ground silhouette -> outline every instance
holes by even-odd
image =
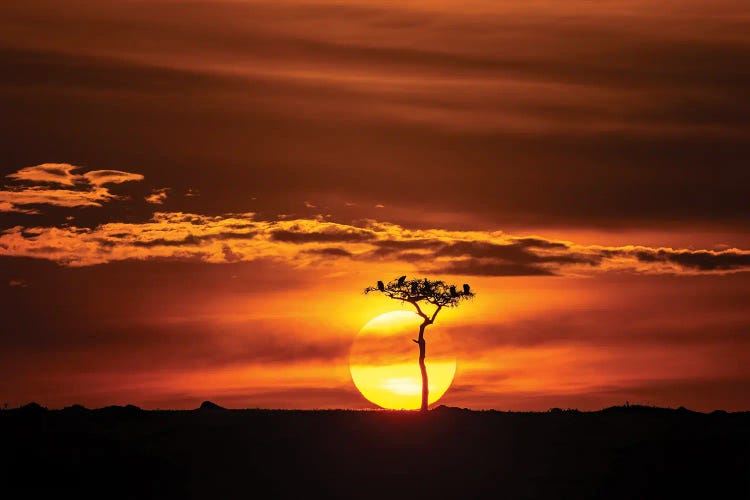
[[[49,498],[70,494],[77,498],[297,498],[315,496],[326,498],[409,498],[610,499],[702,497],[709,498],[750,498],[750,412],[701,412],[642,406],[620,406],[592,412],[556,408],[546,412],[477,411],[440,406],[426,413],[393,411],[286,411],[221,409],[209,401],[196,410],[148,411],[130,405],[91,409],[75,406],[50,411],[37,404],[0,412],[2,491],[9,498]]]

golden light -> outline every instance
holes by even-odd
[[[409,311],[393,311],[376,316],[361,328],[352,346],[350,357],[350,372],[354,384],[366,399],[383,408],[392,409],[419,409],[421,402],[421,377],[418,361],[418,347],[413,341],[417,336],[422,319],[416,313]],[[425,338],[427,342],[425,363],[427,368],[429,393],[428,403],[432,404],[440,399],[450,387],[456,371],[456,360],[450,338],[441,332],[438,325],[431,325],[426,329]]]

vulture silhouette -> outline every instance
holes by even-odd
[[[377,283],[378,290],[383,291],[385,290],[383,282],[379,280]]]
[[[470,288],[469,284],[463,284],[463,290],[464,294],[470,294]]]
[[[398,278],[398,286],[402,286],[403,285],[406,278],[406,276],[402,276]]]
[[[450,288],[450,293],[451,297],[457,297],[458,295],[457,290],[456,292],[456,287],[453,285],[451,285]]]

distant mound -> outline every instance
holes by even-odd
[[[34,413],[43,412],[47,410],[46,408],[42,406],[35,402],[31,402],[24,406],[17,409],[19,410],[26,413]]]
[[[676,411],[685,414],[693,414],[698,413],[698,412],[688,409],[682,406],[679,406]]]
[[[63,408],[63,411],[73,413],[84,413],[90,411],[90,410],[82,405],[78,404],[74,404],[70,406],[68,406]]]
[[[116,405],[112,405],[101,408],[96,411],[110,415],[121,415],[123,416],[140,414],[143,413],[143,410],[137,406],[130,404],[124,406]]]
[[[433,412],[443,413],[450,412],[469,412],[472,411],[466,408],[456,407],[444,405],[440,405],[430,410]]]
[[[695,414],[699,413],[681,406],[678,409],[643,405],[623,405],[621,406],[613,406],[600,410],[601,413],[610,414],[616,413],[631,414],[648,414],[646,413],[657,414],[673,413],[675,412],[683,414]]]
[[[203,401],[198,409],[201,410],[223,410],[227,409],[214,403],[210,401]]]
[[[548,410],[548,413],[555,414],[577,414],[581,412],[576,408],[568,408],[564,409],[557,407],[553,407]]]

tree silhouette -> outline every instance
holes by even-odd
[[[419,364],[421,373],[422,387],[421,411],[426,411],[428,406],[428,377],[425,364],[426,344],[424,333],[427,326],[433,324],[439,312],[445,307],[457,307],[461,301],[475,297],[469,285],[464,283],[461,290],[457,290],[456,285],[449,285],[441,280],[430,280],[426,278],[418,279],[408,279],[405,275],[386,283],[378,281],[376,285],[365,288],[364,293],[379,292],[391,299],[398,300],[412,304],[415,308],[417,313],[423,320],[420,325],[418,338],[413,340],[419,347]],[[425,313],[420,305],[421,302],[435,306],[434,311],[430,314]]]

